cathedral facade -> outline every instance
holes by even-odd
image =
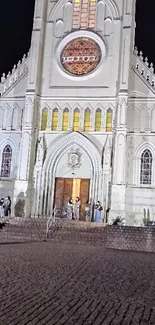
[[[135,0],[36,0],[31,44],[30,51],[7,75],[3,74],[0,85],[0,196],[10,195],[12,202],[12,213],[16,216],[39,216],[50,217],[55,205],[60,211],[66,204],[70,196],[74,200],[78,195],[81,200],[81,221],[84,216],[84,211],[87,200],[94,202],[100,200],[104,214],[109,211],[108,223],[117,216],[124,217],[127,225],[141,225],[144,217],[144,210],[149,212],[152,219],[155,214],[155,78],[153,65],[148,62],[134,47],[135,31]]]

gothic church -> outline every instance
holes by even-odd
[[[135,0],[36,0],[31,44],[30,51],[7,75],[3,74],[0,85],[0,198],[10,194],[12,201],[12,215],[19,216],[49,217],[52,213],[54,205],[61,210],[71,196],[74,200],[78,195],[81,200],[81,221],[83,218],[86,201],[90,199],[95,202],[99,199],[103,207],[103,213],[109,210],[108,222],[119,215],[125,218],[126,225],[142,225],[144,209],[149,209],[152,219],[155,214],[155,78],[153,66],[134,48],[135,30]]]

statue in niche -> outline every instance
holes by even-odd
[[[111,153],[111,149],[109,141],[108,142],[105,149],[105,164],[109,164],[110,160]]]
[[[36,164],[39,165],[43,166],[44,162],[46,158],[46,151],[47,153],[46,147],[44,135],[40,137],[37,142],[36,147]]]
[[[128,148],[131,149],[129,151],[131,155],[133,154],[134,150],[133,137],[131,137],[128,144]]]

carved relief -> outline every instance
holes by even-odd
[[[70,152],[68,154],[68,166],[72,168],[77,168],[81,166],[81,157],[82,155],[79,148],[75,149],[76,148],[71,148]]]

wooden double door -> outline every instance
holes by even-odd
[[[54,205],[55,206],[60,210],[66,207],[68,202],[71,197],[74,203],[75,201],[77,196],[80,197],[81,204],[80,211],[80,220],[85,220],[85,209],[86,203],[89,199],[89,194],[90,180],[88,179],[80,179],[62,178],[56,178],[55,188]]]

